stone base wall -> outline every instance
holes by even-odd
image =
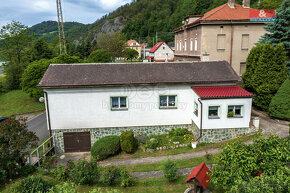
[[[113,135],[120,135],[122,132],[130,130],[137,134],[144,134],[148,135],[153,134],[160,134],[167,133],[169,130],[179,128],[186,128],[192,131],[193,134],[196,139],[200,137],[200,131],[198,127],[197,127],[194,122],[192,124],[184,125],[173,125],[151,126],[127,127],[123,127],[101,128],[96,128],[74,129],[66,129],[52,130],[52,133],[55,137],[55,142],[56,146],[55,149],[56,153],[64,153],[64,144],[63,133],[68,132],[90,132],[91,136],[91,146],[99,139],[106,136]],[[208,143],[213,142],[211,143],[219,142],[239,136],[254,132],[254,130],[247,128],[234,128],[230,129],[203,129],[202,136],[199,140],[199,142],[204,142]]]
[[[250,133],[255,132],[255,130],[248,128],[227,128],[225,129],[203,129],[202,132],[202,136],[199,142],[211,143],[215,143],[224,141],[230,139],[240,136],[242,136]]]

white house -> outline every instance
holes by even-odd
[[[149,57],[152,61],[159,62],[170,62],[174,61],[174,52],[168,44],[164,42],[158,42],[156,45],[149,50]]]
[[[240,80],[238,76],[226,61],[218,62],[151,63],[105,64],[51,64],[38,85],[44,89],[48,124],[51,135],[55,136],[56,152],[88,151],[93,143],[100,138],[107,135],[117,135],[126,130],[131,130],[135,132],[148,134],[157,133],[163,133],[173,128],[178,128],[182,127],[190,129],[200,142],[213,142],[220,141],[253,131],[249,128],[252,99],[252,95],[235,84]]]

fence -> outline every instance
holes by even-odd
[[[37,163],[38,166],[40,166],[40,162],[42,158],[51,151],[52,151],[55,146],[55,140],[54,136],[52,136],[47,139],[40,145],[34,150],[30,153],[29,158],[29,164],[34,165]]]

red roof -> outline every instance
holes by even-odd
[[[153,53],[164,43],[166,42],[158,42],[158,43],[148,51],[151,53]]]
[[[185,182],[188,182],[195,178],[198,180],[203,187],[204,188],[206,189],[207,185],[208,187],[208,183],[210,179],[210,178],[208,174],[211,173],[211,172],[207,166],[206,166],[204,162],[202,162],[199,166],[195,167],[191,173],[188,177]]]
[[[215,98],[232,97],[252,97],[253,95],[247,91],[237,86],[216,86],[212,87],[192,87],[193,90],[202,98]]]

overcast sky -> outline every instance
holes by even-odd
[[[56,21],[57,17],[56,0],[0,0],[0,27],[14,20],[19,21],[27,26],[31,26],[35,24],[39,23],[43,21],[52,20]],[[80,22],[85,24],[92,23],[104,15],[114,10],[120,6],[127,3],[131,2],[131,0],[62,0],[62,6],[64,21],[75,21]]]

